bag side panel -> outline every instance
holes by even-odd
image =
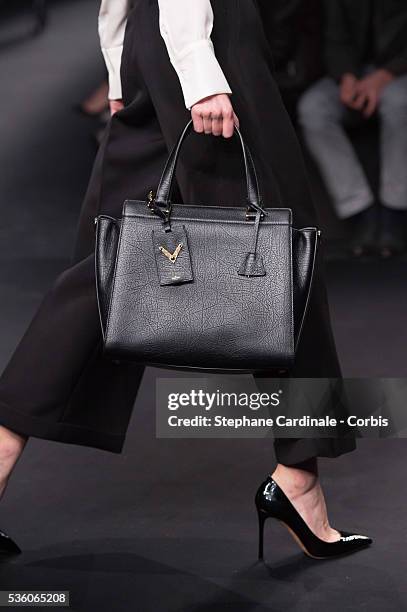
[[[107,216],[101,216],[97,218],[96,233],[95,263],[96,284],[99,312],[103,336],[105,336],[114,272],[120,231],[120,221]]]
[[[301,334],[307,310],[307,307],[312,287],[318,241],[318,230],[315,228],[308,228],[301,230],[293,229],[293,284],[294,306],[294,322],[295,346],[297,347]]]

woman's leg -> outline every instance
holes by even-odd
[[[272,77],[267,59],[267,44],[261,24],[254,10],[254,3],[241,3],[240,24],[236,38],[236,45],[231,44],[233,61],[227,65],[227,77],[232,89],[234,105],[247,141],[253,150],[260,177],[264,201],[267,205],[288,207],[292,208],[295,228],[319,224],[310,193],[304,162],[298,141]],[[273,476],[311,529],[325,541],[338,540],[339,534],[329,526],[325,501],[318,475],[317,457],[336,457],[353,450],[356,445],[354,439],[275,439],[275,452],[278,463]],[[300,378],[340,378],[341,374],[331,327],[321,254],[320,250],[316,270],[313,289],[292,376]]]
[[[273,478],[281,488],[314,534],[324,541],[331,542],[338,540],[340,536],[339,532],[332,528],[329,523],[324,494],[319,479],[317,459],[315,457],[292,466],[286,466],[282,464],[278,464],[272,475]]]
[[[27,439],[8,429],[0,425],[0,498],[2,497],[6,488],[9,477],[24,449]]]
[[[232,100],[248,143],[252,145],[261,180],[264,202],[272,206],[287,206],[293,209],[296,226],[314,225],[316,221],[302,157],[299,145],[270,72],[265,50],[267,45],[262,29],[251,2],[242,3],[239,15],[229,9],[227,3],[214,1],[212,5],[215,13],[215,25],[213,36],[217,56],[234,92]],[[159,34],[157,4],[152,3],[137,3],[129,20],[122,66],[125,98],[128,104],[133,99],[132,90],[135,69],[145,88],[145,95],[152,101],[152,111],[157,118],[165,141],[170,148],[189,117],[184,107],[178,80],[170,64],[164,43]],[[316,456],[336,456],[354,449],[354,440],[277,440],[276,453],[279,464],[275,475],[310,525],[325,540],[338,539],[338,534],[329,527],[323,495],[319,484]],[[244,201],[242,181],[237,180],[242,171],[234,144],[200,136],[187,142],[177,172],[178,184],[184,201],[233,204]],[[331,330],[323,277],[318,269],[308,315],[293,375],[299,377],[341,377]],[[139,118],[130,105],[120,117],[137,122]]]

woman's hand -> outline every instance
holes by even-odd
[[[203,99],[194,105],[191,110],[191,114],[195,131],[198,133],[212,134],[215,136],[219,136],[223,135],[224,138],[229,138],[233,136],[235,124],[239,128],[239,121],[234,112],[229,96],[226,94],[218,94]]]
[[[109,100],[109,104],[111,116],[112,116],[117,112],[118,112],[124,108],[124,104],[122,100]]]

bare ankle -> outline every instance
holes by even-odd
[[[310,471],[295,467],[278,464],[272,476],[289,498],[294,498],[304,494],[313,489],[318,483],[318,474],[313,471]]]
[[[4,490],[8,477],[20,456],[25,446],[27,439],[0,425],[0,494],[2,489]]]

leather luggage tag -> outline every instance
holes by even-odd
[[[172,226],[170,231],[166,233],[163,229],[157,230],[153,230],[152,235],[154,252],[159,280],[161,286],[176,285],[193,281],[193,276],[187,237],[186,231],[184,226]]]

